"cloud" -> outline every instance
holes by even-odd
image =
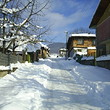
[[[84,0],[83,2],[80,0],[62,0],[64,1],[60,0],[55,0],[51,3],[54,3],[51,5],[51,9],[47,11],[46,15],[46,19],[48,19],[48,22],[51,26],[52,24],[52,29],[54,36],[60,36],[58,35],[64,36],[64,33],[65,29],[70,30],[71,30],[70,27],[71,29],[70,25],[77,23],[79,24],[81,20],[82,21],[83,19],[84,23],[86,22],[85,19],[91,15],[92,11],[91,11],[93,7],[94,2],[92,0],[88,1],[89,0]]]
[[[66,11],[65,13],[56,12],[52,11],[48,11],[47,15],[46,16],[46,17],[48,20],[50,24],[54,26],[54,28],[59,28],[69,25],[73,23],[75,23],[83,19],[88,16],[89,16],[90,10],[86,10],[79,8],[79,9],[72,13],[68,16],[65,15]]]

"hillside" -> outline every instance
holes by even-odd
[[[51,43],[53,44],[49,44],[48,46],[50,49],[50,55],[52,53],[56,53],[57,54],[60,48],[65,48],[66,46],[66,44],[64,43]]]

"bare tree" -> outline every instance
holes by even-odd
[[[81,27],[81,28],[74,29],[74,30],[69,33],[73,33],[78,34],[81,33],[95,33],[95,31],[91,30],[90,29]]]
[[[2,16],[3,19],[2,20],[1,27],[3,31],[2,37],[3,47],[3,52],[7,51],[10,46],[12,46],[13,50],[18,46],[20,46],[16,42],[20,41],[23,43],[21,44],[28,42],[33,41],[37,42],[38,40],[41,36],[49,31],[49,27],[44,26],[40,26],[39,21],[44,15],[44,12],[43,12],[47,7],[50,2],[50,0],[17,0],[2,0],[2,2],[0,4],[0,12]],[[36,37],[32,39],[31,37],[33,32],[36,34]],[[6,42],[8,42],[8,44],[6,47]],[[6,31],[7,29],[8,31],[8,32]],[[26,42],[23,41],[27,40],[26,41]],[[22,40],[21,38],[22,35]]]

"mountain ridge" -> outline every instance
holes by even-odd
[[[67,47],[66,46],[66,44],[64,43],[59,42],[55,43],[57,42],[49,44],[48,45],[49,49],[50,47],[50,54],[54,54],[52,53],[57,54],[59,53],[59,49]]]

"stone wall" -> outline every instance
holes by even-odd
[[[79,63],[86,65],[90,65],[95,66],[95,60],[81,60],[81,62]]]
[[[7,66],[11,63],[17,63],[17,61],[22,62],[23,60],[22,61],[22,56],[16,55],[18,56],[8,54],[4,54],[0,52],[0,65]]]
[[[97,61],[97,66],[99,66],[105,68],[110,69],[110,60],[103,60],[101,61]]]
[[[98,61],[95,62],[95,60],[81,60],[81,62],[80,63],[85,65],[89,65],[102,67],[108,69],[110,69],[110,60],[106,60]]]

